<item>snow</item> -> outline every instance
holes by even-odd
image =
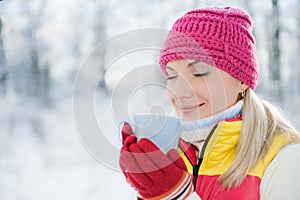
[[[135,192],[127,185],[122,173],[114,169],[109,168],[101,164],[91,157],[81,144],[74,127],[73,114],[71,104],[71,99],[67,99],[59,104],[49,108],[29,106],[22,102],[11,103],[8,99],[1,99],[0,106],[0,111],[7,111],[8,105],[11,109],[10,113],[2,114],[0,119],[1,135],[0,180],[0,199],[6,200],[21,199],[31,200],[40,199],[72,199],[76,200],[89,199],[134,199]],[[38,132],[34,130],[34,126],[40,126],[42,132]]]
[[[74,115],[72,93],[75,76],[81,65],[98,43],[106,39],[128,31],[146,27],[169,28],[176,18],[192,8],[197,4],[201,7],[208,5],[225,5],[224,1],[193,1],[187,2],[183,4],[181,0],[167,1],[153,0],[129,0],[121,5],[119,0],[100,1],[86,0],[61,0],[45,1],[45,8],[40,16],[36,16],[43,0],[31,0],[25,8],[26,1],[19,0],[9,0],[0,2],[0,11],[3,24],[2,34],[4,41],[7,65],[12,73],[8,82],[8,91],[6,95],[0,95],[0,200],[11,200],[70,199],[74,200],[91,199],[134,199],[136,192],[127,184],[123,175],[118,168],[118,150],[121,146],[117,130],[118,123],[122,120],[131,120],[130,116],[136,112],[160,111],[169,115],[172,111],[165,96],[163,84],[159,85],[146,86],[122,93],[111,93],[111,91],[120,92],[116,88],[125,86],[129,81],[133,84],[146,77],[151,77],[151,73],[145,73],[142,77],[134,72],[135,67],[153,67],[157,57],[157,52],[147,50],[136,52],[131,52],[117,59],[108,69],[105,79],[109,91],[105,93],[97,90],[95,94],[93,114],[100,128],[103,140],[89,141],[84,140],[85,134],[78,130]],[[298,107],[300,97],[299,78],[299,64],[297,50],[296,29],[297,0],[289,0],[281,7],[285,16],[280,19],[285,29],[282,35],[282,46],[283,55],[282,60],[284,80],[281,87],[285,98],[281,101],[277,98],[276,89],[276,84],[268,81],[267,66],[268,62],[267,33],[264,29],[269,16],[265,12],[265,6],[261,6],[261,1],[257,0],[250,3],[254,15],[257,37],[257,42],[262,48],[258,49],[262,72],[260,79],[261,83],[257,89],[258,94],[263,94],[265,98],[280,105],[297,129],[300,129],[300,113]],[[19,91],[17,87],[24,88],[30,87],[30,77],[24,77],[25,65],[29,66],[28,42],[26,38],[31,24],[31,20],[39,24],[33,35],[40,54],[41,64],[50,64],[51,83],[49,94],[49,101],[46,105],[36,97],[27,95]],[[126,113],[118,117],[112,107],[115,106],[121,109],[126,105]],[[86,79],[93,79],[99,71],[95,70],[95,74],[88,75]],[[87,122],[86,127],[91,125],[89,116],[82,119]],[[117,151],[111,152],[106,152],[105,145]],[[267,8],[267,12],[271,10],[270,3],[264,2]],[[106,30],[97,30],[97,25],[103,25]],[[87,107],[83,106],[79,108],[84,111]],[[96,150],[100,150],[101,155],[97,154]],[[145,101],[143,105],[138,102]],[[96,148],[91,151],[94,144]],[[29,15],[24,17],[24,13]]]

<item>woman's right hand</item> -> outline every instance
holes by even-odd
[[[170,150],[166,155],[152,142],[149,139],[143,138],[138,141],[133,132],[132,129],[128,123],[125,122],[121,132],[123,145],[120,152],[120,157],[119,164],[127,180],[139,193],[144,199],[184,199],[193,191],[192,176],[187,172],[186,165],[176,149]]]

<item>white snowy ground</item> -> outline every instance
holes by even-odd
[[[117,171],[104,166],[91,157],[81,144],[74,127],[74,122],[72,114],[72,102],[69,98],[57,105],[55,105],[50,109],[40,107],[31,102],[18,102],[11,99],[0,99],[0,196],[0,200],[51,200],[55,199],[60,200],[70,199],[75,200],[92,199],[134,199],[135,193],[126,183],[121,173]]]

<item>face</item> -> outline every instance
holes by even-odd
[[[197,120],[209,117],[218,113],[232,106],[237,102],[239,93],[246,90],[248,86],[247,86],[236,79],[226,72],[208,64],[191,60],[178,60],[167,63],[166,70],[168,74],[167,81],[167,95],[178,116],[184,121],[188,121]]]

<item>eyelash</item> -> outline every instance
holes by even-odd
[[[196,73],[192,74],[194,77],[204,77],[208,75],[210,73]],[[177,77],[179,75],[175,75],[171,76],[165,79],[167,80],[171,80]]]
[[[208,75],[208,73],[195,73],[197,74],[192,74],[193,76],[198,77],[204,77]]]
[[[178,76],[176,75],[172,75],[174,76],[170,76],[166,78],[167,81],[172,79]]]

